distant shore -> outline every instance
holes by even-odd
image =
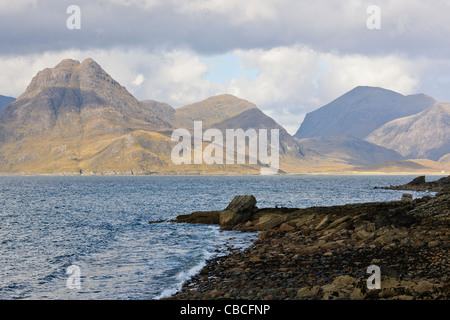
[[[32,173],[24,172],[18,173],[0,172],[0,176],[261,176],[257,173],[218,173],[210,174],[188,173],[179,174],[177,173],[137,173],[133,174],[129,173],[82,173],[84,174],[70,172],[50,173]],[[297,175],[301,176],[308,175],[356,175],[360,176],[369,175],[407,175],[416,176],[420,174],[438,176],[446,176],[449,174],[440,172],[442,171],[406,172],[349,172],[342,171],[338,172],[322,172],[300,173],[281,173],[272,176],[293,176]]]

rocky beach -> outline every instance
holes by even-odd
[[[208,260],[205,267],[195,276],[185,283],[179,292],[167,299],[172,300],[207,300],[211,299],[278,300],[285,299],[328,300],[332,299],[347,300],[387,299],[400,300],[446,300],[450,298],[450,260],[449,256],[450,234],[450,178],[440,179],[439,192],[435,195],[414,199],[406,194],[397,202],[350,204],[339,206],[304,208],[256,208],[257,199],[250,195],[237,196],[223,211],[196,212],[178,217],[173,222],[188,223],[219,224],[223,230],[259,231],[258,239],[246,250],[230,250],[230,254]],[[378,266],[381,274],[380,288],[369,289],[368,280],[372,274],[368,272],[368,266]],[[416,178],[414,184],[425,180]]]

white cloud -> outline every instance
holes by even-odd
[[[138,74],[134,80],[133,80],[132,84],[135,86],[141,86],[145,79],[145,78],[142,74]]]
[[[188,50],[146,51],[142,49],[128,50],[94,50],[86,51],[74,50],[16,57],[5,56],[0,58],[0,94],[16,97],[22,93],[33,76],[43,68],[55,66],[61,59],[70,58],[80,60],[91,57],[96,61],[114,78],[139,99],[152,99],[165,102],[177,107],[199,101],[211,96],[224,93],[232,94],[257,104],[265,113],[273,118],[283,126],[292,134],[296,132],[305,114],[329,102],[358,85],[379,86],[405,94],[417,93],[421,88],[420,80],[426,73],[432,63],[426,59],[412,60],[400,55],[389,55],[372,57],[355,54],[340,54],[336,52],[319,52],[305,46],[292,46],[269,49],[237,50],[231,53],[239,58],[243,67],[258,70],[257,76],[249,78],[244,76],[232,79],[223,83],[214,83],[203,76],[211,70],[194,52]],[[448,61],[446,69],[450,68]]]
[[[377,57],[371,57],[359,55],[341,55],[337,53],[327,53],[317,52],[307,47],[296,46],[292,47],[283,47],[266,50],[260,50],[237,51],[236,53],[248,67],[259,69],[259,74],[255,79],[251,80],[244,78],[236,79],[229,84],[230,91],[257,104],[263,110],[284,126],[292,135],[297,130],[305,114],[333,100],[339,96],[359,85],[378,86],[405,94],[415,93],[419,85],[419,65],[416,61],[406,59],[400,56],[392,55]]]

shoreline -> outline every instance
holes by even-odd
[[[181,290],[165,300],[203,300],[207,299],[274,300],[296,299],[303,300],[365,300],[369,299],[386,300],[450,300],[450,190],[446,189],[433,197],[427,196],[418,199],[380,203],[369,203],[299,209],[293,208],[269,208],[257,209],[247,221],[235,224],[231,229],[242,231],[259,231],[258,239],[249,247],[243,251],[208,260],[200,272],[184,283]],[[368,274],[366,269],[372,265],[379,266],[381,273],[381,288],[372,290],[367,287]],[[203,218],[205,213],[189,216]],[[186,222],[186,214],[179,222]],[[216,216],[210,223],[218,221],[216,212]],[[192,219],[191,223],[203,223]]]
[[[143,177],[156,176],[160,177],[164,176],[171,177],[191,177],[195,176],[199,177],[230,176],[262,176],[266,177],[283,176],[334,176],[332,175],[341,176],[384,176],[382,175],[391,176],[416,176],[419,174],[435,176],[448,176],[448,173],[436,172],[325,172],[303,173],[287,173],[271,175],[249,174],[238,173],[236,174],[199,174],[195,173],[189,174],[164,174],[160,173],[138,174],[128,174],[122,173],[112,174],[103,174],[99,173],[93,174],[85,173],[87,174],[71,173],[10,173],[0,172],[0,176],[20,176],[39,177],[43,176],[56,177],[80,176],[91,177],[100,177],[98,176],[111,177],[119,176],[128,177]]]

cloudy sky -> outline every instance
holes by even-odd
[[[166,102],[176,107],[199,101],[213,95],[228,93],[253,102],[282,125],[292,134],[296,132],[306,113],[328,103],[358,85],[380,86],[404,94],[425,93],[440,101],[450,101],[450,42],[450,0],[372,0],[368,1],[342,0],[131,0],[0,0],[0,94],[16,97],[20,95],[37,72],[47,67],[54,67],[61,59],[70,58],[82,61],[88,57],[93,58],[114,78],[139,99],[151,99]],[[66,10],[71,4],[80,7],[80,29],[67,29],[67,20],[72,16]],[[374,11],[367,10],[370,5],[376,5],[380,10],[380,29],[369,29],[366,22],[374,22]]]

